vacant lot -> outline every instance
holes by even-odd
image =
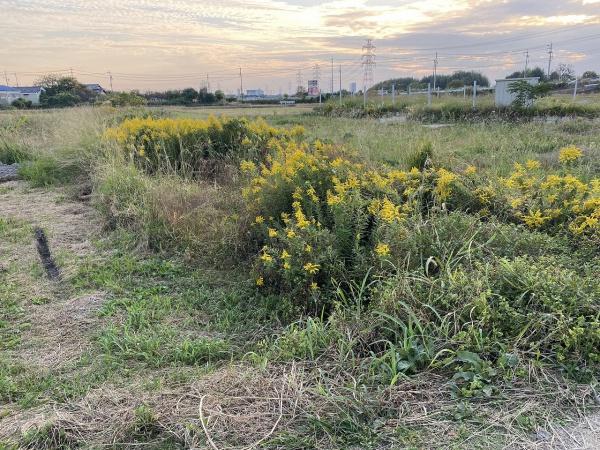
[[[21,180],[0,184],[0,448],[62,449],[79,448],[283,448],[598,448],[598,384],[600,339],[600,124],[597,118],[565,118],[541,121],[427,124],[393,119],[351,119],[316,116],[299,107],[231,110],[169,109],[117,109],[101,107],[32,112],[0,112],[0,163],[19,163]],[[51,280],[40,262],[34,230],[43,229],[61,277]]]

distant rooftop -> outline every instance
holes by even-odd
[[[0,85],[0,92],[9,92],[30,93],[38,93],[40,92],[44,89],[38,86],[22,87],[13,87],[5,85]]]

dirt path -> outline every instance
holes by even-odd
[[[94,210],[89,205],[71,200],[61,190],[30,189],[25,181],[11,181],[0,184],[0,219],[17,230],[0,242],[0,260],[3,267],[3,280],[9,288],[4,294],[13,298],[20,313],[14,319],[12,332],[19,343],[4,351],[2,356],[13,368],[26,367],[28,372],[44,377],[60,373],[66,366],[75,364],[90,344],[90,335],[98,323],[96,311],[104,298],[102,292],[80,297],[70,297],[66,286],[82,260],[93,252],[92,240],[99,231]],[[39,410],[22,413],[12,405],[4,409],[0,401],[0,438],[18,433],[36,417],[43,418]],[[49,280],[40,261],[33,230],[39,226],[46,234],[50,250],[60,269],[60,279],[56,281]]]
[[[94,210],[89,205],[68,199],[63,192],[29,188],[24,181],[12,181],[3,185],[3,192],[0,196],[0,211],[3,218],[23,223],[32,229],[39,227],[45,231],[53,258],[60,262],[61,279],[57,281],[48,280],[41,265],[33,233],[26,245],[24,241],[1,249],[23,268],[29,267],[28,272],[13,274],[19,284],[26,285],[31,297],[26,304],[26,315],[31,327],[23,336],[23,346],[19,350],[20,357],[43,368],[57,367],[79,356],[86,345],[85,331],[92,325],[93,313],[100,303],[103,294],[99,293],[79,298],[70,298],[63,285],[75,274],[79,262],[92,252],[92,239],[99,231]]]

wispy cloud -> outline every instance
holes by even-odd
[[[22,81],[30,81],[44,70],[74,68],[85,81],[101,81],[108,70],[115,72],[115,87],[147,89],[198,85],[207,72],[222,88],[235,89],[237,68],[242,66],[247,74],[245,85],[287,89],[300,69],[305,80],[312,74],[311,66],[316,63],[327,64],[332,56],[342,67],[345,81],[360,80],[360,51],[365,38],[374,38],[378,56],[377,78],[429,72],[434,50],[439,49],[441,70],[452,70],[456,67],[484,70],[494,76],[521,65],[520,49],[530,48],[534,64],[545,57],[544,45],[552,39],[556,42],[557,60],[575,64],[577,69],[599,68],[598,40],[588,35],[600,34],[599,0],[569,0],[561,2],[542,0],[521,1],[465,0],[202,0],[172,0],[168,2],[145,0],[0,0],[0,66],[0,71],[18,72]]]

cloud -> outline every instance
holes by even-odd
[[[577,68],[598,68],[598,40],[588,36],[600,33],[600,17],[596,0],[569,0],[561,2],[542,0],[519,1],[467,0],[202,0],[172,0],[166,3],[147,0],[0,0],[0,60],[5,69],[32,78],[44,70],[74,67],[85,81],[94,81],[111,69],[115,74],[115,86],[121,89],[182,87],[196,84],[209,73],[224,89],[236,89],[238,67],[242,66],[248,74],[245,84],[284,86],[295,82],[296,72],[301,70],[306,80],[315,63],[328,64],[332,55],[343,70],[343,78],[361,80],[360,52],[365,38],[374,38],[377,52],[376,78],[429,71],[435,49],[440,53],[440,70],[451,70],[455,67],[484,70],[494,74],[521,65],[521,49],[530,48],[534,63],[545,59],[545,46],[551,38],[555,43],[557,60],[575,63]]]

